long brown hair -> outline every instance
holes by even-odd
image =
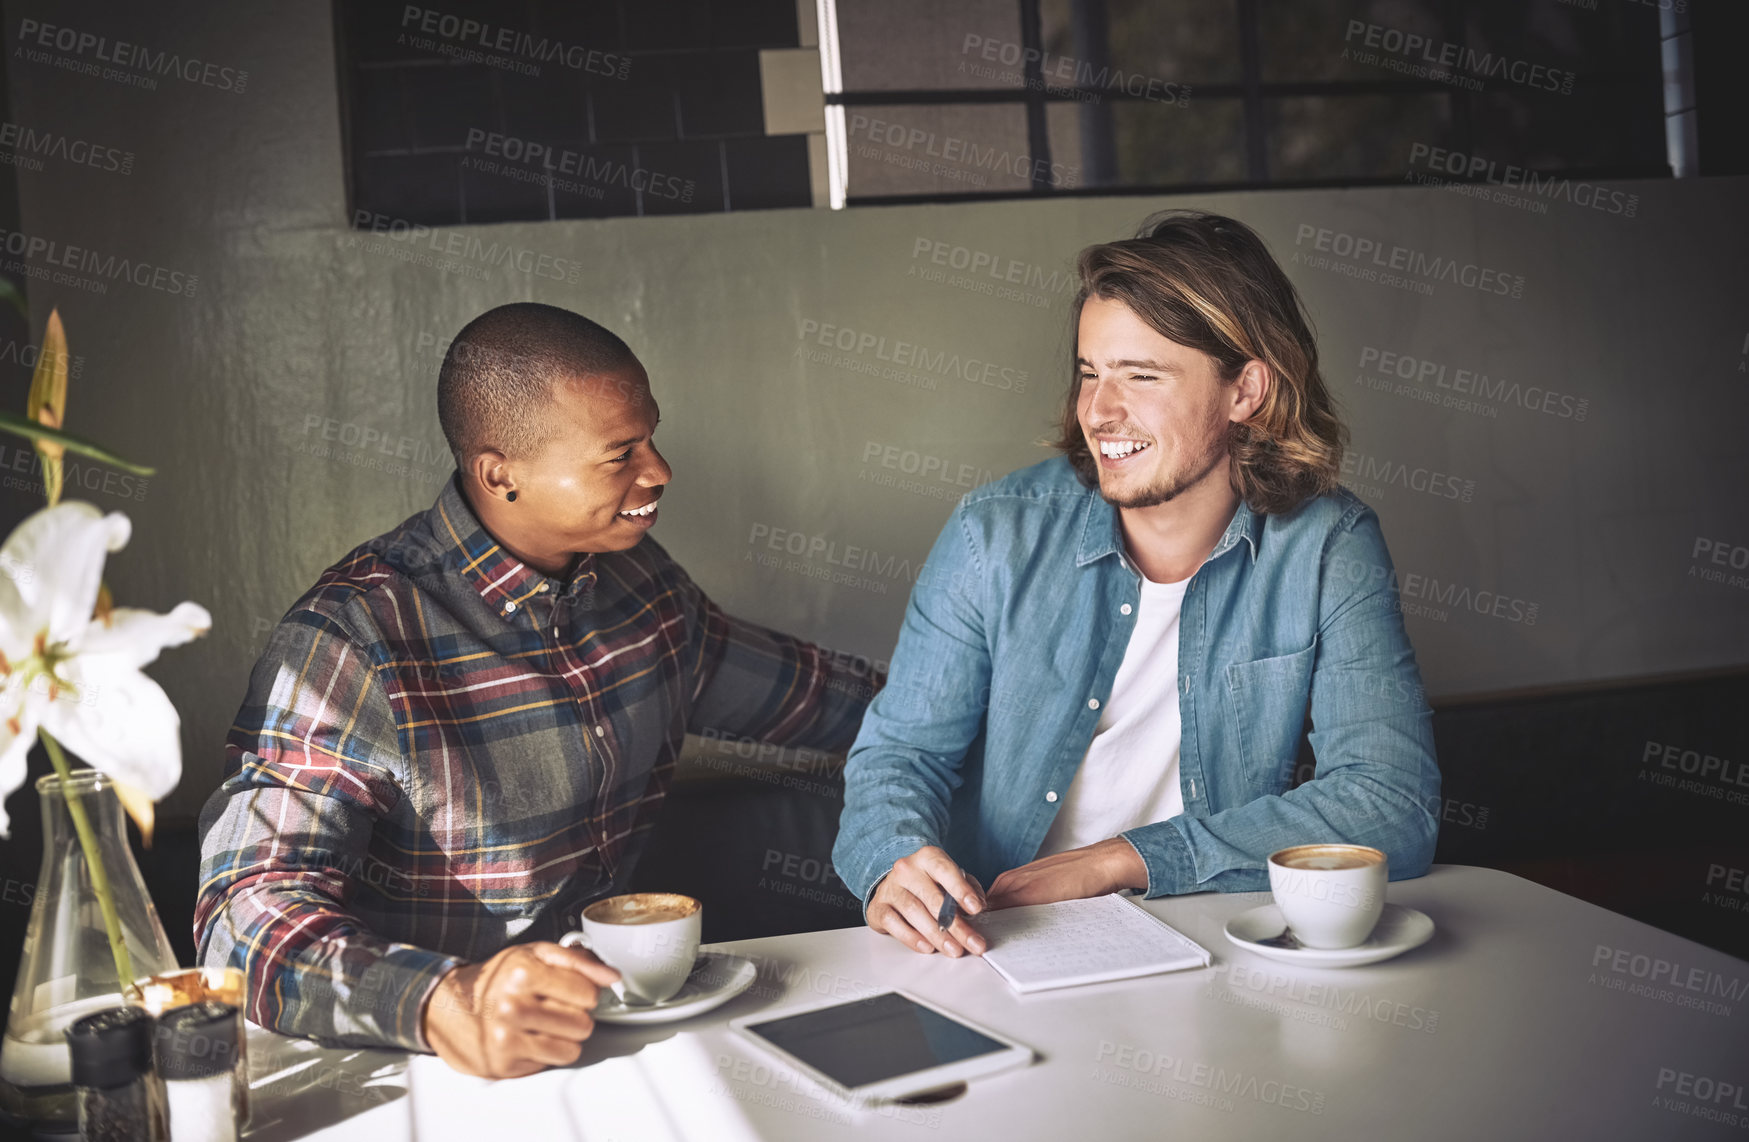
[[[1087,247],[1077,261],[1080,285],[1071,310],[1075,329],[1088,297],[1120,301],[1163,337],[1211,356],[1222,384],[1234,383],[1249,360],[1261,360],[1274,379],[1260,408],[1248,420],[1231,425],[1227,442],[1241,496],[1254,511],[1279,514],[1335,487],[1347,434],[1320,373],[1312,326],[1298,294],[1255,231],[1234,219],[1201,211],[1173,210],[1150,216],[1136,238]],[[1097,487],[1097,470],[1078,420],[1079,368],[1075,368],[1062,410],[1059,437],[1051,443],[1067,456],[1084,485]]]

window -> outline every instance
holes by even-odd
[[[955,198],[1307,185],[1506,180],[1513,176],[1647,177],[1667,174],[1659,10],[1653,0],[801,0],[431,0],[425,6],[379,0],[336,0],[336,17],[353,221],[360,227],[707,212],[811,205],[827,181],[853,205]],[[788,80],[813,82],[816,11],[827,25],[826,134],[770,107],[769,56],[789,51]]]
[[[796,0],[588,0],[427,0],[420,4],[374,0],[336,0],[335,17],[353,225],[364,228],[736,210],[811,205],[807,135],[765,133],[760,50],[800,46]]]
[[[1667,175],[1659,23],[1656,6],[1577,0],[991,0],[835,0],[843,91],[825,96],[844,110],[848,200],[852,205],[948,197],[1091,193],[1243,186],[1343,184],[1497,178],[1510,170],[1620,177]]]

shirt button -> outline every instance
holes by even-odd
[[[598,723],[594,728],[595,732],[598,737],[605,737],[605,730],[603,726]]]
[[[517,603],[514,601],[507,601],[504,606],[504,611],[506,614],[514,612],[517,608]]]
[[[1046,801],[1054,803],[1058,800],[1058,795],[1056,791],[1048,791],[1045,796]]]
[[[1096,698],[1090,698],[1087,703],[1089,710],[1097,710],[1100,706],[1100,701]]]
[[[548,591],[550,586],[549,582],[541,582],[538,587],[538,591],[543,593]]]
[[[1127,615],[1131,614],[1133,608],[1130,604],[1126,603],[1120,607],[1120,614]]]

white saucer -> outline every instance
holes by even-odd
[[[1229,940],[1241,948],[1275,960],[1309,966],[1334,968],[1364,965],[1391,958],[1424,944],[1433,934],[1434,924],[1426,914],[1414,909],[1387,903],[1373,932],[1367,941],[1352,948],[1338,949],[1288,949],[1258,944],[1258,940],[1280,935],[1286,926],[1282,914],[1276,904],[1268,904],[1248,910],[1230,919],[1224,929]]]
[[[745,957],[716,952],[700,952],[689,977],[676,994],[663,1002],[651,1005],[627,1005],[610,990],[603,990],[593,1016],[597,1022],[623,1024],[665,1023],[691,1017],[712,1010],[747,990],[758,976],[755,965]]]

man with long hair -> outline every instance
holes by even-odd
[[[1259,237],[1242,222],[1203,212],[1172,211],[1149,220],[1138,238],[1090,247],[1080,255],[1075,374],[1064,405],[1056,457],[965,495],[941,533],[909,602],[886,689],[873,702],[848,759],[846,800],[833,863],[865,904],[868,924],[922,952],[982,953],[985,942],[962,918],[942,930],[936,920],[949,893],[965,912],[1138,890],[1148,895],[1267,889],[1267,854],[1298,842],[1350,842],[1381,848],[1396,879],[1423,875],[1433,856],[1439,783],[1428,708],[1400,611],[1391,562],[1375,512],[1336,482],[1346,431],[1334,412],[1302,301]],[[1290,788],[1306,719],[1317,766],[1311,779]]]

